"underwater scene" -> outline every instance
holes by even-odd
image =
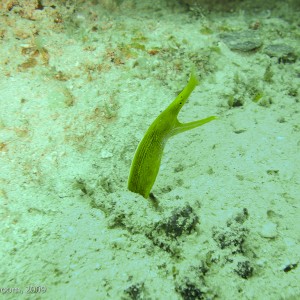
[[[300,299],[300,1],[217,0],[0,0],[0,299],[198,300],[296,300]]]

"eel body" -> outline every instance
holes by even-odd
[[[131,166],[128,181],[128,189],[133,192],[141,195],[145,198],[148,198],[155,181],[158,173],[165,144],[170,137],[180,133],[200,126],[217,118],[216,116],[211,116],[207,118],[187,123],[180,123],[177,118],[179,112],[187,100],[190,94],[199,83],[196,76],[193,71],[187,84],[180,94],[175,99],[154,121],[147,130],[143,138],[140,142],[135,153]]]

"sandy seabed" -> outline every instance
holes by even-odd
[[[293,300],[300,299],[300,122],[300,4],[295,1],[108,1],[26,1],[2,0],[0,6],[0,220],[1,235],[0,254],[1,262],[0,291],[2,299],[185,299],[244,299]],[[200,78],[200,84],[194,91],[179,116],[180,122],[188,122],[216,115],[218,120],[174,137],[166,144],[159,173],[152,190],[152,200],[127,191],[127,179],[136,147],[151,123],[171,102],[186,84],[192,68]]]

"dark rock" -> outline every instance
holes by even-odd
[[[204,295],[199,288],[197,288],[195,284],[191,283],[186,283],[186,284],[177,288],[176,289],[176,290],[181,296],[184,300],[198,300],[205,299],[204,296]]]
[[[278,63],[293,63],[297,60],[297,56],[293,47],[290,46],[285,44],[272,44],[274,45],[269,45],[264,48],[264,52],[269,56],[278,58]]]
[[[213,232],[213,238],[217,243],[220,248],[223,249],[229,248],[233,254],[240,253],[244,253],[243,245],[248,233],[248,231],[245,227],[241,226],[237,226],[237,223],[223,229],[218,229],[220,230],[214,229]]]
[[[143,294],[144,285],[143,283],[140,283],[132,285],[129,287],[124,291],[125,293],[130,299],[135,300],[144,299]]]
[[[184,207],[173,211],[171,217],[169,218],[158,226],[165,232],[167,236],[170,236],[175,238],[180,236],[184,233],[189,234],[194,230],[196,226],[199,222],[199,220],[198,216],[194,213],[192,208],[188,205]]]
[[[249,261],[241,261],[243,262],[238,262],[237,267],[235,270],[236,273],[241,277],[245,279],[252,277],[254,269]]]
[[[298,263],[293,263],[295,264],[290,264],[286,266],[286,267],[282,270],[287,273],[288,272],[294,269],[298,266]]]
[[[219,36],[222,40],[230,49],[234,51],[238,51],[247,52],[255,50],[262,46],[262,41],[257,31],[249,30],[245,30],[247,31],[243,31],[224,33],[220,34]]]
[[[172,212],[171,216],[158,222],[152,227],[149,230],[146,235],[153,243],[155,245],[174,256],[179,257],[180,255],[180,248],[178,248],[179,242],[177,238],[183,235],[187,235],[192,233],[196,226],[199,222],[199,218],[194,212],[192,208],[188,205],[184,207],[178,208]]]

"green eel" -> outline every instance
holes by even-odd
[[[154,121],[150,126],[138,146],[131,165],[128,181],[128,189],[132,192],[140,194],[145,198],[148,198],[152,187],[156,179],[159,170],[164,147],[168,139],[173,136],[200,126],[218,118],[215,116],[211,116],[207,118],[187,123],[180,123],[177,118],[179,112],[186,102],[190,94],[199,83],[199,82],[194,72],[193,71],[187,84],[180,94],[175,99]]]

